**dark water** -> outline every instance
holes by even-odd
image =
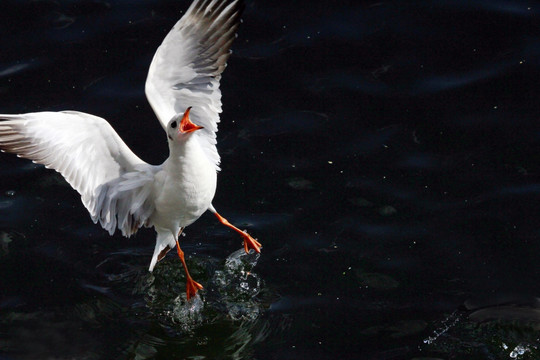
[[[156,236],[149,229],[130,239],[112,236],[92,223],[78,196],[55,172],[2,153],[0,162],[0,359],[536,359],[540,357],[540,137],[540,3],[531,1],[248,1],[234,51],[222,81],[224,111],[218,136],[223,168],[214,205],[228,218],[257,237],[265,245],[261,257],[241,255],[241,240],[207,214],[189,228],[182,242],[194,278],[206,286],[201,298],[186,306],[184,299],[185,280],[178,259],[170,254],[151,275],[147,271]],[[148,162],[159,164],[167,155],[166,141],[142,92],[147,69],[156,47],[189,4],[185,1],[3,0],[0,13],[0,113],[74,109],[93,113],[109,120],[132,149]]]

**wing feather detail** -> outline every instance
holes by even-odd
[[[190,113],[191,121],[205,128],[195,133],[207,156],[219,171],[220,158],[216,146],[216,134],[219,115],[222,111],[221,94],[219,87],[221,75],[231,54],[230,48],[234,40],[244,6],[242,0],[195,0],[185,14],[168,34],[156,52],[150,66],[145,89],[148,100],[164,129],[173,117],[183,113],[189,107],[193,107]]]
[[[84,205],[88,210],[94,222],[98,222],[112,235],[117,227],[126,237],[136,232],[139,227],[146,225],[154,209],[153,203],[149,198],[155,173],[160,168],[146,163],[136,156],[122,140],[106,120],[92,115],[73,111],[45,112],[16,115],[0,115],[0,149],[44,165],[59,172],[74,189],[79,192]]]

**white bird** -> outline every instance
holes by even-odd
[[[0,116],[0,149],[34,161],[59,172],[80,195],[94,222],[98,223],[112,235],[117,228],[127,237],[134,235],[141,226],[154,227],[157,234],[156,243],[149,271],[175,246],[186,273],[186,292],[188,301],[202,286],[190,277],[178,239],[183,229],[193,223],[207,210],[215,214],[220,222],[236,231],[244,238],[244,251],[254,250],[259,253],[261,244],[247,233],[232,225],[217,212],[212,204],[216,188],[220,158],[216,148],[216,131],[222,109],[219,82],[227,61],[243,7],[242,0],[195,0],[181,19],[176,23],[154,55],[146,82],[146,96],[166,133],[169,147],[169,156],[163,164],[155,166],[144,162],[131,151],[107,121],[99,117],[77,111],[43,112]]]

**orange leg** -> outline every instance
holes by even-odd
[[[250,253],[249,252],[250,249],[254,249],[257,253],[260,253],[260,249],[262,245],[255,239],[248,234],[247,232],[243,231],[242,231],[233,225],[219,214],[216,211],[215,214],[219,221],[224,225],[230,228],[238,233],[243,237],[244,243],[244,248],[246,253]]]
[[[192,279],[188,271],[184,256],[184,252],[181,249],[178,240],[176,240],[178,257],[179,256],[185,270],[186,276],[186,292],[187,300],[189,301],[191,297],[195,296],[198,290],[203,289],[203,286]]]

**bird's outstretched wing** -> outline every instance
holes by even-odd
[[[34,161],[59,172],[75,190],[81,194],[82,201],[95,222],[100,221],[101,225],[112,234],[117,226],[128,237],[145,223],[153,210],[153,204],[147,200],[151,187],[152,175],[154,167],[144,162],[132,152],[106,120],[89,114],[71,111],[44,112],[15,115],[0,115],[0,149]]]
[[[205,128],[193,134],[198,136],[207,156],[215,165],[218,171],[220,158],[216,148],[216,133],[219,114],[222,110],[219,83],[221,75],[226,66],[226,62],[230,55],[230,47],[236,36],[235,32],[240,22],[240,16],[244,6],[241,0],[195,0],[185,14],[167,35],[155,54],[149,70],[145,89],[147,97],[162,126],[165,130],[168,123],[176,114],[182,114],[189,106],[193,107],[190,114],[192,122]]]

